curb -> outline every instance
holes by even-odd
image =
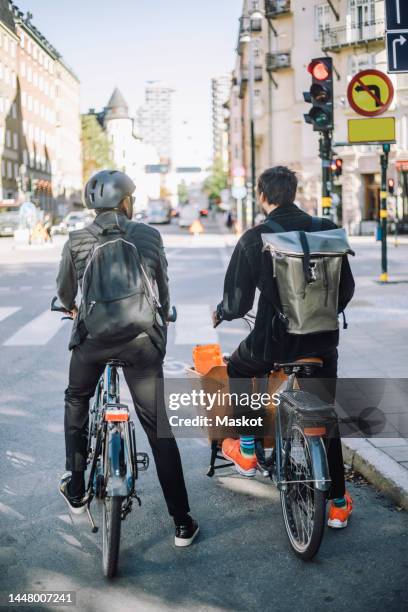
[[[361,474],[373,485],[395,502],[399,506],[408,511],[408,470],[400,465],[393,459],[383,452],[375,447],[366,439],[348,439],[342,441],[344,461],[352,467],[352,469]]]

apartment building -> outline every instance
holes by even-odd
[[[138,117],[140,134],[146,144],[152,145],[155,149],[163,162],[171,162],[173,153],[172,130],[173,132],[172,102],[174,90],[162,82],[158,81],[148,81],[145,90],[145,102],[138,112]]]
[[[380,147],[372,145],[358,146],[341,146],[347,139],[347,119],[358,116],[349,107],[346,94],[348,83],[358,71],[372,67],[386,72],[384,0],[255,0],[245,0],[238,33],[237,60],[233,75],[240,92],[243,160],[247,175],[250,176],[249,101],[247,70],[250,52],[255,65],[254,102],[255,147],[257,174],[268,165],[287,164],[299,174],[299,203],[308,210],[320,213],[321,173],[318,152],[318,136],[304,120],[303,115],[309,108],[303,98],[303,92],[309,90],[311,79],[306,67],[312,58],[327,55],[333,58],[335,72],[334,87],[335,91],[334,108],[335,114],[334,149],[337,156],[343,158],[343,175],[334,181],[334,215],[353,233],[367,233],[372,232],[378,217],[380,190]],[[392,147],[389,176],[393,177],[399,185],[398,212],[400,218],[408,216],[407,172],[408,166],[408,128],[407,124],[408,84],[407,75],[392,75],[396,99],[387,114],[397,117],[397,144]],[[255,12],[256,19],[249,20],[249,14]],[[248,31],[251,36],[251,43],[246,42]],[[232,87],[230,101],[235,96]],[[231,152],[231,127],[230,123],[230,156]]]
[[[228,167],[228,139],[226,119],[228,112],[225,106],[230,94],[231,80],[231,75],[222,75],[211,80],[212,114],[213,146],[213,160],[221,159],[226,171]]]
[[[1,184],[0,200],[13,200],[17,203],[22,201],[29,192],[44,210],[56,211],[56,203],[72,204],[80,200],[82,164],[81,159],[79,103],[79,81],[58,52],[32,23],[32,14],[24,15],[17,6],[6,0],[0,0],[0,72],[2,76],[0,87]]]

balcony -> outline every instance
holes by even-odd
[[[290,50],[286,52],[282,52],[268,53],[266,55],[266,70],[269,72],[274,72],[283,69],[291,67],[291,55]]]
[[[375,43],[379,44],[379,46],[384,46],[384,34],[385,24],[383,19],[378,21],[367,22],[354,26],[349,26],[333,27],[329,29],[325,29],[321,31],[322,51],[338,51],[343,48],[364,46]]]
[[[283,15],[290,13],[291,9],[291,4],[290,0],[265,0],[265,15],[267,19],[272,19],[277,18]]]

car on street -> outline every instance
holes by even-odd
[[[87,211],[71,211],[59,224],[55,225],[51,228],[51,235],[60,234],[64,235],[74,230],[82,229],[94,221],[94,216],[91,212]]]
[[[19,228],[19,213],[18,209],[14,208],[7,208],[4,212],[1,209],[0,216],[0,236],[14,236],[15,231]]]
[[[165,200],[161,199],[155,200],[150,200],[148,204],[147,213],[147,222],[150,224],[169,224],[171,221],[171,206],[169,202]]]
[[[186,204],[181,207],[179,212],[178,223],[180,228],[186,228],[190,227],[195,220],[199,218],[200,213],[199,208],[195,205]]]

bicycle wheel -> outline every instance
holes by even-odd
[[[121,525],[122,497],[105,497],[103,500],[102,518],[103,526],[103,570],[106,577],[111,578],[116,574],[118,562],[120,545]]]
[[[313,482],[313,468],[310,450],[307,438],[299,425],[295,424],[291,427],[289,442],[287,446],[287,457],[282,456],[282,464],[286,466],[284,474],[284,478],[288,483],[285,490],[280,490],[280,496],[285,527],[290,543],[295,553],[304,560],[308,560],[314,557],[320,546],[323,535],[325,523],[326,492],[316,489]]]

